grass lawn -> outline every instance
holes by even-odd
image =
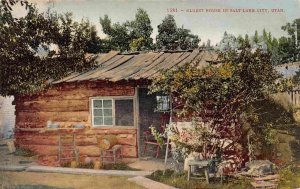
[[[250,183],[252,181],[249,179],[230,179],[222,185],[220,184],[220,180],[216,180],[211,182],[210,184],[206,184],[206,182],[202,180],[197,180],[193,179],[187,182],[187,174],[178,174],[171,170],[167,170],[164,176],[162,171],[157,171],[151,174],[148,178],[160,182],[179,188],[184,189],[253,189]],[[292,171],[289,169],[284,169],[279,171],[280,177],[279,189],[291,189],[300,188],[300,168],[296,168]]]
[[[187,181],[187,174],[178,174],[171,170],[166,170],[166,172],[164,176],[162,171],[157,171],[151,174],[148,178],[160,182],[173,186],[177,188],[186,189],[238,189],[253,189],[253,188],[248,180],[230,180],[230,182],[222,184],[221,186],[220,180],[211,181],[208,185],[205,180],[192,179],[189,181]]]
[[[128,177],[103,176],[78,175],[65,174],[51,173],[44,173],[22,172],[0,172],[0,189],[9,189],[13,188],[22,189],[56,189],[60,188],[77,189],[116,189],[120,188],[129,189],[141,189],[144,187],[139,186],[134,183],[127,181]],[[15,186],[17,187],[10,187]]]

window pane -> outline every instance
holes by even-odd
[[[103,110],[104,112],[104,116],[112,116],[112,109],[105,109]]]
[[[115,121],[117,126],[134,126],[134,118],[133,114],[134,110],[133,105],[133,100],[131,99],[127,99],[125,100],[115,100]]]
[[[103,114],[102,109],[96,109],[92,110],[94,111],[94,116],[103,116]]]
[[[103,117],[94,117],[94,125],[103,125]]]
[[[113,121],[112,117],[104,117],[104,125],[113,125]]]
[[[103,100],[103,107],[106,108],[112,108],[112,100]]]
[[[102,100],[93,100],[93,108],[102,108]]]
[[[168,111],[170,108],[170,104],[169,97],[167,96],[156,96],[156,110],[159,111]]]

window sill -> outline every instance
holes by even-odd
[[[89,128],[93,130],[97,130],[100,129],[98,130],[103,129],[136,129],[136,127],[134,126],[93,126]]]

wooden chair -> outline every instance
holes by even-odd
[[[191,178],[198,179],[202,179],[204,178],[198,177],[196,177],[192,175],[191,171],[193,166],[195,166],[199,168],[203,169],[205,177],[204,179],[205,179],[208,185],[209,183],[209,161],[203,160],[204,161],[189,160],[188,163],[189,168],[188,169],[188,176],[187,178],[188,182]]]
[[[147,130],[143,132],[144,140],[144,150],[143,154],[145,155],[145,154],[147,150],[147,146],[150,145],[154,145],[156,148],[156,158],[158,158],[160,153],[161,148],[160,145],[157,140],[155,140],[153,135],[152,135],[151,131]]]
[[[100,149],[100,158],[101,162],[104,162],[104,159],[113,159],[114,164],[116,164],[117,157],[118,159],[122,159],[123,157],[122,152],[123,154],[122,149],[122,145],[114,145],[111,149],[107,149],[107,150]]]
[[[154,145],[156,149],[156,152],[155,157],[158,158],[160,154],[161,148],[160,144],[158,142],[154,137],[151,132],[151,130],[146,130],[143,132],[144,140],[144,150],[143,154],[145,155],[145,154],[147,150],[148,145]],[[168,124],[170,116],[168,113],[162,113],[160,119],[160,126],[158,131],[162,133],[164,132],[167,124]],[[167,143],[165,140],[163,145],[167,145]],[[170,147],[169,149],[171,149]]]
[[[61,134],[59,135],[58,150],[58,159],[60,164],[61,164],[63,160],[75,160],[78,164],[79,160],[79,150],[76,146],[76,143],[75,138],[76,138],[75,134]],[[63,157],[63,153],[66,152],[71,152],[70,157]]]

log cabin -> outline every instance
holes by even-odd
[[[38,94],[27,96],[15,96],[16,120],[15,134],[17,147],[28,149],[39,155],[40,163],[48,165],[52,165],[57,162],[59,137],[60,134],[69,133],[75,133],[76,137],[76,147],[79,149],[80,159],[87,157],[99,157],[99,146],[96,138],[102,135],[115,135],[117,139],[118,144],[122,145],[122,153],[123,157],[132,158],[137,158],[142,156],[143,142],[143,131],[149,129],[150,124],[158,127],[162,124],[165,124],[168,119],[168,101],[167,97],[156,94],[149,95],[147,87],[153,78],[157,77],[162,69],[173,69],[177,66],[181,66],[189,63],[196,63],[198,67],[202,67],[214,62],[219,58],[216,51],[196,49],[197,50],[183,51],[148,52],[142,53],[124,54],[114,51],[108,53],[96,55],[97,68],[91,70],[83,73],[73,73],[63,79],[53,82],[50,88]]]

